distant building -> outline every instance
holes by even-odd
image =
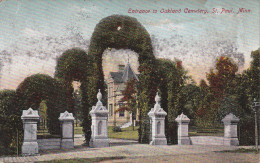
[[[124,65],[118,65],[118,72],[110,72],[107,80],[108,96],[108,100],[107,105],[109,113],[108,120],[108,125],[113,126],[115,120],[117,126],[127,127],[132,125],[132,118],[129,112],[127,111],[120,111],[115,113],[115,111],[124,105],[120,100],[122,99],[122,91],[125,90],[127,81],[133,79],[139,81],[138,76],[133,70],[130,64],[129,62],[126,66]]]

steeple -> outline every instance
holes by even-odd
[[[130,62],[129,64],[129,59],[128,62],[124,70],[122,78],[122,81],[126,83],[128,80],[132,79],[136,79],[138,82],[139,80],[137,76],[131,67]]]

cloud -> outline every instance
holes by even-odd
[[[25,37],[34,37],[38,38],[47,36],[45,33],[37,31],[38,30],[34,30],[30,28],[26,28],[22,31],[22,35]]]

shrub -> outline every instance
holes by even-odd
[[[17,105],[16,92],[13,90],[2,90],[4,91],[0,91],[0,155],[14,154],[16,151],[17,147],[19,148],[21,147],[23,135],[22,136],[23,130],[21,118],[22,112],[18,107]],[[17,141],[18,138],[18,143]]]
[[[21,110],[27,110],[31,108],[37,111],[43,99],[46,101],[47,111],[47,125],[48,129],[51,134],[59,134],[60,130],[60,123],[58,119],[60,113],[61,113],[68,109],[66,104],[66,100],[64,95],[65,93],[64,85],[55,79],[47,75],[43,74],[36,74],[26,78],[18,87],[16,91],[18,100],[18,106],[19,106]]]
[[[114,131],[112,132],[122,132],[122,130],[119,126],[115,126],[112,130]]]

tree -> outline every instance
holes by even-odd
[[[158,68],[158,78],[160,79],[159,84],[159,91],[161,95],[161,105],[163,109],[167,112],[167,114],[165,122],[166,126],[165,127],[167,140],[169,144],[176,144],[177,142],[177,125],[175,121],[176,117],[181,113],[182,109],[181,107],[178,107],[178,97],[181,90],[185,85],[187,80],[189,79],[189,75],[188,77],[187,72],[182,66],[182,62],[178,60],[173,61],[166,59],[159,59],[157,60]]]
[[[177,98],[176,108],[180,108],[177,110],[183,110],[181,111],[191,119],[193,119],[197,110],[198,110],[199,105],[204,96],[202,95],[204,95],[200,88],[194,84],[187,84],[182,87]]]
[[[249,91],[253,99],[254,98],[259,99],[260,97],[260,65],[260,47],[258,50],[254,51],[252,51],[251,56],[252,60],[249,68],[247,72],[248,77],[250,81],[249,87]]]
[[[22,142],[23,136],[23,130],[21,117],[22,113],[22,110],[18,107],[17,102],[16,92],[13,90],[3,90],[1,91],[0,92],[0,141],[0,155],[5,154],[3,155],[10,154],[15,154],[18,147],[19,151],[20,150]],[[16,141],[19,140],[18,142]]]
[[[196,114],[197,119],[196,122],[198,126],[203,127],[216,127],[217,124],[220,123],[219,114],[218,116],[219,111],[218,111],[220,104],[221,101],[226,94],[228,94],[228,90],[231,90],[235,88],[235,82],[236,73],[238,69],[237,65],[229,58],[227,57],[222,56],[218,58],[217,58],[216,62],[215,69],[211,69],[209,73],[207,73],[207,78],[209,85],[208,87],[205,81],[201,81],[200,86],[201,90],[204,95],[204,97],[200,104],[199,108]]]
[[[131,79],[126,83],[126,87],[124,91],[122,91],[122,94],[123,96],[119,102],[121,102],[126,104],[126,106],[124,106],[120,107],[117,111],[121,111],[126,110],[132,113],[132,119],[134,120],[136,116],[137,112],[137,81],[135,79]],[[134,124],[132,124],[133,129],[134,131]]]
[[[235,78],[235,74],[238,70],[238,67],[230,58],[222,56],[221,57],[217,59],[216,63],[215,70],[211,69],[209,74],[208,72],[206,77],[209,83],[210,90],[213,92],[216,98],[222,98],[224,94],[225,89],[231,81]]]

